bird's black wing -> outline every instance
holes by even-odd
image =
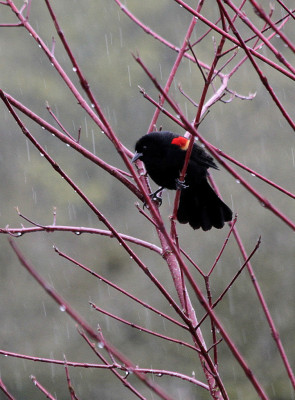
[[[210,167],[215,169],[219,169],[217,165],[215,163],[213,157],[210,156],[203,148],[196,144],[194,144],[191,156],[191,161],[196,163],[200,165],[208,168]]]

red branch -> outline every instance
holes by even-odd
[[[56,397],[55,397],[48,392],[43,385],[41,385],[38,381],[35,376],[31,375],[30,377],[35,386],[44,394],[45,394],[46,397],[51,400],[56,400]]]
[[[25,258],[11,238],[10,243],[21,263],[44,289],[84,330],[80,334],[96,355],[102,360],[103,364],[92,364],[93,368],[107,368],[140,399],[145,399],[126,379],[131,371],[159,397],[167,400],[171,398],[151,380],[145,376],[149,373],[159,373],[181,378],[207,389],[214,399],[229,399],[217,369],[217,329],[247,376],[261,399],[267,399],[267,395],[219,320],[213,309],[224,296],[246,266],[289,377],[295,388],[294,375],[252,267],[249,261],[258,248],[260,239],[248,257],[234,221],[219,253],[209,273],[205,274],[179,246],[175,220],[171,225],[171,235],[167,232],[157,206],[149,196],[150,187],[147,178],[143,175],[142,164],[138,161],[139,175],[130,163],[131,152],[119,140],[91,90],[89,84],[80,68],[52,9],[50,0],[44,0],[59,37],[88,100],[86,101],[54,56],[55,39],[51,51],[29,23],[31,0],[26,1],[19,10],[12,0],[0,3],[9,6],[19,20],[19,24],[0,24],[4,27],[20,26],[27,30],[42,49],[80,105],[111,142],[129,172],[123,171],[104,162],[79,144],[81,128],[77,140],[67,131],[48,106],[48,110],[61,129],[55,128],[2,90],[0,96],[23,133],[44,156],[51,166],[70,186],[105,226],[107,230],[56,225],[56,212],[53,225],[41,225],[20,214],[18,215],[35,226],[28,228],[1,228],[0,232],[14,236],[41,231],[69,231],[78,235],[82,232],[107,236],[115,238],[161,293],[184,323],[181,323],[152,307],[55,248],[57,253],[141,305],[162,316],[191,334],[194,345],[146,329],[114,315],[95,305],[99,311],[126,324],[164,339],[185,345],[198,352],[208,385],[178,373],[166,371],[138,368],[107,341],[100,330],[97,332],[83,320],[61,296],[42,278]],[[295,81],[295,69],[270,40],[277,34],[293,53],[295,46],[283,31],[283,27],[295,15],[281,1],[277,0],[287,13],[280,21],[275,22],[255,0],[250,0],[258,16],[265,21],[264,28],[258,29],[244,12],[245,0],[238,7],[230,0],[217,0],[220,15],[217,22],[212,22],[200,13],[204,2],[200,0],[195,10],[181,0],[174,0],[193,16],[180,48],[172,44],[153,31],[132,14],[119,0],[115,0],[124,13],[143,30],[178,53],[164,89],[160,85],[139,57],[134,57],[154,84],[161,96],[159,102],[155,102],[144,92],[144,96],[157,107],[148,130],[153,130],[161,111],[192,135],[190,145],[180,179],[184,179],[195,136],[232,176],[240,183],[262,204],[294,230],[295,224],[258,192],[223,159],[228,160],[294,199],[295,195],[249,168],[206,141],[198,130],[200,123],[212,105],[223,98],[225,93],[230,93],[230,101],[237,95],[228,88],[229,80],[245,61],[249,59],[255,71],[276,105],[290,126],[295,130],[295,123],[280,101],[258,63],[257,59]],[[147,205],[150,216],[141,211],[156,229],[162,248],[142,240],[118,232],[109,221],[53,159],[31,134],[16,113],[15,108],[56,136],[62,141],[112,175],[122,183]],[[180,108],[168,94],[180,64],[184,57],[195,63],[201,71],[205,82],[200,98],[194,124],[190,123]],[[214,303],[212,297],[209,279],[232,233],[244,258],[244,263]],[[162,255],[169,267],[180,302],[180,307],[169,293],[126,242],[134,243]],[[204,64],[194,55],[196,49],[188,43],[195,27],[201,21],[210,28],[197,41],[194,46],[205,38],[213,30],[221,35],[211,65]],[[1,351],[2,354],[38,361],[64,365],[71,399],[77,399],[71,384],[68,366],[91,366],[87,364],[37,358]],[[186,278],[206,313],[199,323],[185,285]],[[207,299],[182,258],[183,253],[205,279],[207,294]],[[208,349],[199,326],[208,315],[211,321],[213,344]],[[244,40],[236,27],[236,19],[243,21],[254,34]],[[222,72],[235,58],[237,45],[243,49],[245,55],[226,75]],[[258,52],[265,45],[286,69]],[[32,376],[34,383],[49,399],[54,397]],[[173,215],[175,219],[180,194],[177,190]],[[163,107],[166,101],[179,118],[175,117]],[[222,50],[227,40],[235,45],[226,51]],[[0,389],[10,398],[6,388],[0,378]],[[215,93],[206,101],[210,86]],[[215,89],[217,76],[222,80],[219,88]],[[213,362],[208,353],[211,348],[214,352]],[[248,46],[249,41],[256,38],[255,45]],[[104,349],[111,363],[101,354]],[[127,375],[123,377],[117,370],[125,371]],[[86,334],[96,341],[91,343]],[[223,4],[231,8],[230,14]],[[268,30],[272,31],[266,38],[265,34]],[[97,343],[103,350],[97,349]],[[222,58],[222,65],[217,65]],[[206,76],[202,69],[206,69]],[[188,54],[189,49],[193,55]]]
[[[159,377],[166,375],[176,377],[186,381],[190,382],[208,390],[208,386],[202,382],[197,380],[194,378],[177,372],[151,368],[141,368],[137,367],[138,372],[146,374],[152,374]],[[13,357],[32,361],[36,362],[47,363],[61,366],[65,365],[65,360],[60,360],[44,358],[32,356],[6,351],[0,349],[0,354],[1,354],[7,357]],[[71,367],[80,368],[106,369],[118,369],[126,372],[126,366],[118,364],[107,364],[85,363],[73,362],[67,360],[66,365]],[[2,384],[4,385],[0,378],[0,386]],[[10,398],[14,400],[13,396]]]
[[[157,89],[164,95],[166,99],[169,104],[179,116],[184,126],[188,132],[192,134],[192,136],[197,137],[200,142],[204,144],[207,149],[231,175],[259,200],[260,204],[271,211],[286,223],[290,227],[295,231],[295,223],[287,217],[278,209],[271,204],[269,200],[264,197],[255,189],[240,175],[228,164],[220,157],[218,153],[210,143],[203,138],[200,134],[190,123],[180,109],[175,103],[164,91],[155,78],[141,60],[139,56],[136,56],[135,59],[143,69],[152,81]]]
[[[148,387],[153,391],[161,398],[167,400],[171,400],[173,399],[169,396],[160,388],[150,380],[146,378],[146,376],[141,373],[137,372],[135,365],[116,349],[110,344],[105,340],[101,343],[101,338],[87,322],[72,308],[70,304],[63,299],[53,288],[49,286],[45,280],[40,276],[31,264],[29,264],[14,242],[10,238],[9,240],[10,244],[17,256],[20,262],[30,274],[39,284],[53,299],[60,307],[64,311],[75,321],[79,324],[79,325],[88,335],[99,343],[100,343],[102,347],[106,349],[116,358],[122,363],[133,371],[134,374]]]
[[[105,230],[96,228],[82,227],[74,226],[52,225],[47,225],[41,226],[39,225],[34,227],[8,228],[10,227],[0,228],[0,233],[7,234],[12,236],[19,237],[25,234],[39,232],[43,231],[48,232],[58,232],[56,231],[65,232],[70,232],[76,235],[80,235],[83,233],[94,234],[114,238],[113,232]],[[161,248],[153,244],[140,239],[136,237],[134,237],[118,232],[118,234],[122,240],[133,243],[146,248],[155,252],[161,255],[162,253]]]
[[[240,47],[241,45],[240,41],[233,36],[228,33],[203,16],[202,14],[198,13],[191,7],[182,0],[174,0],[193,15],[194,15],[203,22],[221,35],[235,44]],[[290,78],[290,79],[295,80],[295,73],[287,71],[280,66],[258,52],[249,47],[247,47],[248,52],[272,67]]]
[[[1,378],[0,376],[0,389],[5,395],[9,400],[16,400],[15,397],[12,396],[7,389],[2,379]]]
[[[138,330],[152,335],[161,339],[173,342],[183,346],[187,347],[192,350],[197,351],[196,347],[188,343],[181,340],[177,339],[161,334],[138,325],[130,322],[103,309],[95,304],[91,302],[89,302],[92,307],[103,314],[108,316],[120,322]]]

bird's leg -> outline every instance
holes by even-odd
[[[188,188],[189,186],[185,184],[185,182],[180,181],[178,178],[175,180],[176,184],[176,189],[182,190]]]
[[[162,204],[162,199],[158,194],[164,190],[163,186],[162,188],[161,186],[160,188],[155,191],[155,192],[150,195],[150,196],[152,199],[152,200],[157,202],[159,206]]]
[[[165,188],[161,187],[154,192],[149,195],[149,196],[153,201],[157,202],[158,206],[161,206],[162,202],[162,198],[157,194],[160,193]],[[146,206],[147,206],[147,205],[144,201],[143,208]]]

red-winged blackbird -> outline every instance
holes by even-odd
[[[189,144],[189,140],[184,137],[168,132],[153,132],[144,136],[137,141],[135,148],[136,152],[132,160],[133,163],[138,159],[142,160],[148,174],[156,184],[164,188],[175,190],[181,188],[180,200],[177,214],[177,218],[180,223],[189,223],[193,229],[199,229],[200,227],[205,231],[210,230],[212,226],[219,229],[223,227],[225,222],[232,220],[232,212],[228,206],[219,198],[207,181],[207,169],[210,167],[218,169],[211,156],[206,153],[199,145],[194,144],[186,173],[184,184],[180,185],[178,178],[183,167],[187,148]]]

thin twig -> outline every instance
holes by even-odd
[[[194,346],[188,343],[181,340],[170,337],[145,328],[144,327],[133,323],[111,313],[103,309],[90,301],[89,304],[96,310],[116,320],[133,328],[137,329],[142,332],[148,333],[152,335],[161,339],[165,340],[182,345],[189,348],[190,349],[199,352],[199,350]]]
[[[55,396],[51,395],[45,387],[39,383],[35,376],[31,375],[30,377],[35,386],[44,394],[45,394],[46,397],[51,400],[57,400]]]
[[[75,393],[75,391],[72,385],[69,373],[69,370],[67,361],[65,355],[64,356],[64,361],[66,376],[68,387],[71,398],[71,400],[79,400]]]

